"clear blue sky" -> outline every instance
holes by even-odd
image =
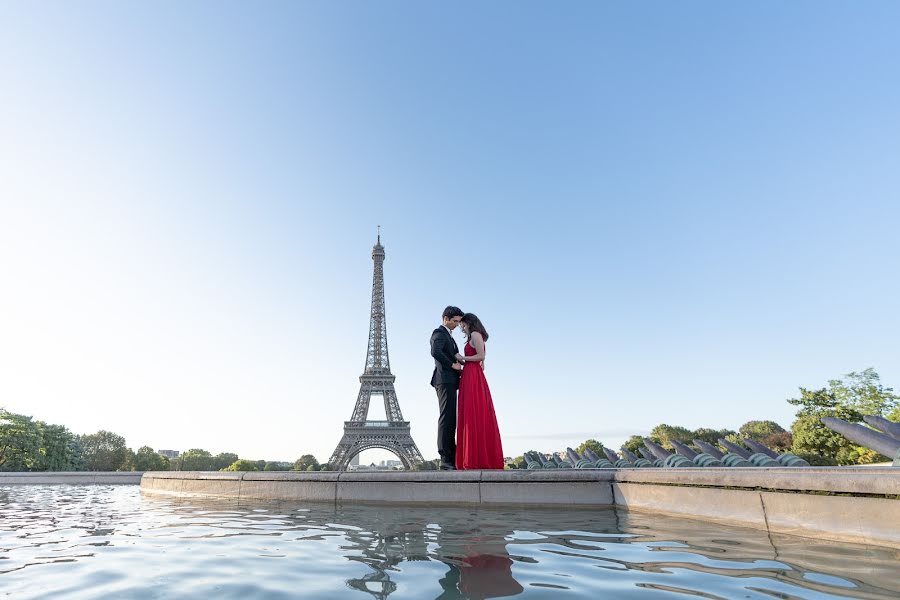
[[[326,461],[351,413],[365,359],[375,227],[383,226],[390,354],[400,403],[425,457],[435,456],[436,400],[429,381],[428,336],[448,302],[478,313],[490,331],[488,370],[507,454],[563,448],[593,436],[611,447],[660,423],[735,428],[749,419],[793,420],[787,397],[853,370],[876,367],[886,385],[900,386],[900,241],[900,5],[894,2],[626,3],[430,3],[298,2],[236,3],[2,2],[0,23],[0,405],[86,434],[103,428],[123,434],[132,446],[238,452],[244,458],[293,459],[307,451]]]

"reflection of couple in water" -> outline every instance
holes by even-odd
[[[443,528],[438,534],[438,558],[448,566],[449,570],[439,582],[444,591],[435,600],[471,599],[476,600],[512,596],[522,593],[523,588],[514,578],[512,572],[513,561],[508,554],[506,536],[511,532],[507,526],[495,521],[481,520],[480,515],[474,514],[464,527],[461,523],[456,523],[450,528]]]
[[[524,589],[515,579],[512,573],[512,560],[507,551],[505,538],[500,536],[480,535],[472,532],[468,538],[469,543],[463,548],[464,553],[452,563],[448,562],[449,570],[439,582],[444,591],[436,600],[449,600],[465,598],[475,600],[519,595]]]
[[[357,519],[358,507],[341,507],[340,514],[329,517],[344,522],[366,522],[365,529],[345,531],[349,545],[344,548],[359,552],[348,559],[364,563],[373,570],[362,577],[347,580],[347,586],[382,600],[398,590],[393,575],[399,564],[409,561],[431,561],[443,563],[448,569],[438,581],[439,589],[421,589],[417,595],[442,600],[475,600],[513,596],[521,593],[524,589],[514,578],[512,572],[513,561],[507,549],[507,537],[513,533],[508,523],[511,515],[493,511],[472,510],[450,516],[444,514],[438,525],[434,525],[435,511],[428,509],[407,508],[402,511],[383,511],[373,520],[371,513],[358,515],[363,519]]]

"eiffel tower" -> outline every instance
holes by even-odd
[[[329,461],[330,467],[335,470],[345,470],[350,460],[364,450],[374,448],[385,449],[397,455],[407,470],[415,464],[422,462],[423,458],[411,436],[409,422],[403,419],[394,387],[395,376],[391,374],[387,343],[385,312],[383,264],[386,252],[380,242],[380,226],[377,241],[372,251],[374,266],[370,327],[365,371],[359,378],[361,386],[351,419],[344,422],[344,434]],[[381,395],[384,401],[386,421],[368,421],[369,403],[373,395]]]

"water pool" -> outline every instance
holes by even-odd
[[[451,599],[509,597],[560,599],[631,598],[897,598],[900,593],[900,550],[820,541],[614,510],[505,509],[345,505],[173,498],[142,494],[137,486],[0,486],[0,598],[323,598]]]

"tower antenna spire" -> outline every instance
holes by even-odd
[[[377,228],[377,242],[380,246],[380,225],[378,225]]]

